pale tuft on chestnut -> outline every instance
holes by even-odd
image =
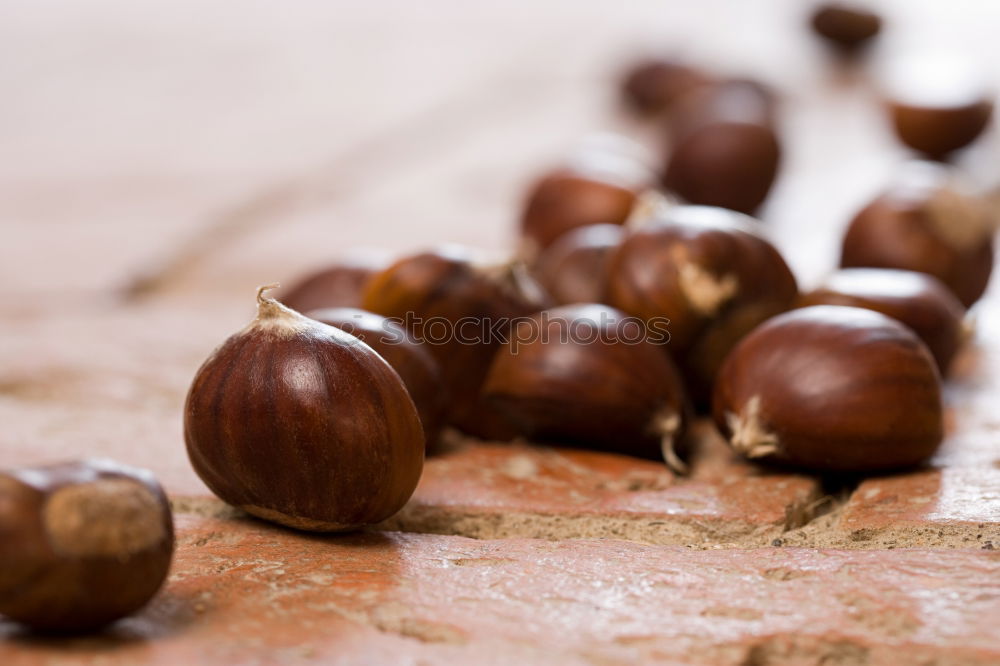
[[[186,399],[184,429],[187,450],[194,469],[209,488],[223,500],[257,517],[299,529],[315,531],[343,531],[378,522],[396,513],[412,495],[421,474],[425,444],[420,418],[402,380],[387,362],[358,338],[299,314],[263,294],[270,286],[259,289],[257,318],[223,343],[198,370]]]

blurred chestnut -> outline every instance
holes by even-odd
[[[640,156],[641,150],[631,148],[629,143],[590,140],[579,147],[567,160],[566,164],[551,171],[535,182],[528,193],[520,221],[520,233],[523,240],[522,259],[531,262],[546,247],[562,234],[579,227],[597,224],[625,224],[640,192],[648,188],[655,178]]]
[[[375,254],[356,254],[346,256],[329,266],[305,277],[291,287],[281,292],[279,299],[289,308],[302,312],[318,308],[339,307],[356,307],[360,306],[365,283],[375,273],[385,268],[389,263],[388,259]]]
[[[817,7],[812,15],[811,24],[815,32],[833,46],[843,51],[855,51],[867,45],[881,30],[882,20],[879,15],[857,4],[846,2],[824,2]]]
[[[781,151],[779,140],[774,125],[774,102],[771,92],[755,82],[735,80],[701,88],[685,96],[678,104],[672,120],[671,148],[662,177],[662,185],[690,203],[717,206],[752,214],[765,200],[777,175]]]
[[[509,344],[497,352],[484,385],[484,396],[510,417],[525,437],[646,457],[663,457],[674,467],[683,467],[675,455],[675,448],[681,440],[688,418],[683,388],[671,361],[649,337],[666,337],[666,331],[659,327],[648,330],[644,322],[607,306],[595,304],[579,304],[546,310],[516,324]]]
[[[931,159],[944,160],[953,152],[971,144],[986,128],[992,116],[994,92],[986,78],[979,73],[975,66],[960,59],[940,56],[927,56],[917,59],[900,61],[890,68],[887,75],[885,104],[897,137],[905,145]]]
[[[42,631],[67,632],[94,630],[137,611],[153,597],[167,577],[174,548],[174,533],[170,506],[162,488],[150,472],[103,460],[88,460],[0,472],[0,614]]]
[[[611,255],[625,237],[625,230],[621,225],[604,225],[583,226],[561,236],[541,253],[536,261],[534,274],[555,302],[561,304],[599,302],[604,301],[607,288],[608,270]]]
[[[820,287],[800,297],[799,306],[826,305],[839,305],[859,307],[880,312],[906,325],[918,335],[933,355],[943,376],[946,372],[963,339],[963,321],[965,310],[960,301],[939,280],[929,275],[906,270],[854,268],[841,270],[828,277]]]
[[[380,521],[396,513],[413,493],[421,473],[425,445],[420,419],[401,377],[374,351],[355,336],[304,316],[265,296],[263,287],[258,292],[258,318],[223,343],[198,370],[186,399],[184,425],[185,441],[193,467],[209,488],[223,500],[263,519],[304,530],[341,531]]]
[[[665,111],[678,99],[687,93],[712,81],[712,77],[705,72],[675,60],[661,58],[646,60],[638,63],[628,70],[622,84],[623,99],[635,110],[644,114],[653,114]]]
[[[447,396],[437,363],[432,354],[405,329],[401,323],[376,314],[355,308],[328,308],[310,311],[307,316],[355,336],[376,351],[399,375],[408,390],[423,424],[427,449],[431,450],[437,441],[444,423],[447,404]]]
[[[451,400],[449,421],[465,431],[488,439],[500,439],[509,433],[482,412],[486,409],[479,401],[479,391],[495,350],[503,343],[516,318],[526,316],[545,308],[549,299],[520,264],[490,266],[479,263],[471,252],[456,246],[441,248],[404,257],[372,278],[366,287],[364,309],[401,321],[417,341],[423,343],[437,361]]]
[[[721,208],[694,206],[678,206],[663,211],[644,227],[631,232],[612,256],[609,272],[608,300],[611,305],[646,320],[665,318],[670,321],[668,350],[683,372],[692,395],[698,403],[708,400],[717,370],[727,353],[738,340],[765,319],[791,308],[798,295],[795,278],[777,250],[756,231],[752,218]]]
[[[936,365],[928,349],[912,331],[895,320],[870,310],[843,306],[815,306],[789,312],[769,320],[743,339],[733,350],[721,370],[714,394],[714,419],[735,450],[750,458],[774,461],[816,470],[843,471],[875,471],[914,465],[924,462],[934,453],[943,439],[943,412],[940,381]]]
[[[844,237],[841,256],[841,267],[873,267],[912,270],[933,275],[949,287],[967,308],[976,302],[985,290],[992,270],[994,215],[981,199],[960,193],[945,167],[930,163],[915,163],[907,166],[888,190],[859,212],[851,223]]]

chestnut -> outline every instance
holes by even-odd
[[[186,398],[183,433],[191,463],[202,480],[219,498],[257,517],[299,529],[315,531],[341,531],[380,521],[396,513],[413,493],[422,470],[424,439],[419,415],[399,375],[377,353],[353,335],[301,315],[263,294],[269,287],[258,289],[258,315],[248,326],[225,341],[199,368]]]
[[[625,230],[622,226],[603,224],[578,228],[563,235],[541,253],[535,263],[534,274],[555,302],[559,304],[598,302],[604,301],[607,287],[607,275],[611,255],[625,237]]]
[[[365,284],[372,275],[387,266],[389,262],[380,256],[371,254],[355,254],[346,256],[326,267],[306,276],[290,288],[281,292],[279,300],[289,308],[301,312],[320,308],[339,307],[359,307]]]
[[[678,104],[672,120],[671,148],[662,176],[662,185],[689,203],[718,206],[746,213],[755,212],[767,197],[778,171],[781,149],[774,123],[774,103],[772,94],[757,82],[735,80],[700,88],[684,97]]]
[[[943,412],[940,380],[933,357],[915,333],[897,321],[871,310],[844,306],[812,306],[771,318],[747,336],[735,347],[723,365],[714,391],[714,420],[735,450],[747,457],[823,471],[854,472],[883,470],[915,465],[925,461],[936,451],[943,438]]]
[[[612,256],[609,270],[608,301],[611,305],[647,321],[656,318],[668,318],[670,339],[666,347],[686,378],[692,397],[701,404],[709,399],[715,375],[725,356],[740,338],[766,319],[791,308],[798,295],[796,280],[778,251],[758,233],[753,218],[722,208],[694,206],[677,206],[659,211],[656,218],[629,234]]]
[[[925,56],[911,61],[903,60],[890,68],[886,78],[885,106],[898,139],[905,145],[931,159],[944,161],[954,152],[970,144],[981,135],[992,117],[994,92],[986,79],[970,64],[958,59],[935,56]]]
[[[655,114],[667,110],[682,96],[700,87],[712,83],[712,77],[705,72],[676,60],[661,58],[644,60],[636,64],[626,72],[622,85],[622,96],[626,103],[637,112],[644,114]]]
[[[546,294],[519,263],[492,266],[481,263],[472,252],[458,246],[447,246],[403,257],[369,281],[363,301],[363,309],[401,321],[417,341],[425,345],[436,360],[452,403],[449,410],[449,422],[470,434],[489,439],[506,439],[513,432],[503,427],[503,419],[495,419],[479,399],[479,391],[495,350],[506,341],[506,336],[516,319],[542,310],[549,302]]]
[[[155,595],[167,577],[174,548],[174,534],[171,510],[163,489],[150,472],[104,460],[86,460],[0,472],[0,614],[37,630],[53,632],[77,632],[97,629],[138,611]]]
[[[931,163],[919,162],[907,165],[887,190],[858,213],[850,224],[843,240],[840,265],[844,267],[896,268],[927,273],[939,279],[954,292],[964,306],[969,307],[981,297],[987,286],[993,265],[993,237],[995,217],[982,199],[964,194],[956,187],[946,167]]]
[[[664,457],[672,467],[683,467],[674,452],[683,435],[688,417],[683,387],[672,362],[653,341],[656,336],[665,337],[667,331],[653,327],[648,330],[645,323],[618,310],[599,304],[578,304],[546,310],[516,324],[509,343],[497,352],[483,388],[484,396],[510,418],[524,436],[549,442],[568,444],[645,457]]]
[[[811,25],[816,34],[823,38],[832,46],[844,52],[854,52],[869,44],[880,32],[882,25],[882,19],[878,14],[853,3],[843,2],[824,2],[817,6],[811,17]]]
[[[398,373],[415,405],[424,428],[426,447],[430,450],[437,441],[444,423],[447,404],[447,396],[437,363],[431,353],[406,330],[401,323],[364,310],[343,307],[321,309],[308,312],[307,316],[353,335],[372,348]]]
[[[854,268],[841,270],[828,277],[820,286],[798,299],[801,307],[816,305],[839,305],[860,307],[880,312],[906,325],[918,335],[932,353],[942,375],[946,374],[950,364],[964,337],[963,320],[966,312],[960,301],[936,278],[926,274],[903,270]]]
[[[521,258],[529,262],[534,260],[538,253],[562,234],[579,227],[597,224],[625,224],[640,192],[649,188],[655,178],[641,157],[641,151],[623,140],[612,141],[606,136],[597,141],[592,138],[579,147],[567,160],[566,164],[547,173],[534,183],[527,194],[520,221],[520,234],[522,239]]]

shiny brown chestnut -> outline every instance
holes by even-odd
[[[472,252],[458,246],[448,246],[404,257],[377,275],[368,283],[364,299],[364,309],[401,321],[418,342],[423,343],[437,361],[451,400],[449,421],[466,432],[487,439],[509,439],[514,434],[488,407],[480,402],[479,391],[495,351],[504,341],[515,319],[541,310],[549,303],[548,298],[520,263],[492,266],[480,263]]]
[[[965,309],[951,291],[935,278],[927,274],[904,270],[855,268],[841,270],[829,276],[820,286],[798,299],[801,307],[817,305],[839,305],[865,308],[882,313],[906,325],[918,335],[932,353],[942,375],[946,374],[952,360],[963,340]]]
[[[733,350],[721,370],[714,394],[714,419],[735,450],[749,458],[778,462],[815,470],[849,472],[885,470],[923,463],[934,453],[943,439],[943,409],[939,374],[929,350],[912,331],[895,320],[870,310],[843,306],[816,306],[795,310],[769,320],[743,339]]]
[[[611,305],[642,319],[667,318],[670,322],[667,349],[684,374],[692,397],[699,403],[708,400],[716,373],[727,353],[740,338],[766,319],[791,308],[798,295],[795,278],[777,250],[757,232],[752,218],[721,208],[694,206],[678,206],[662,211],[642,228],[632,231],[612,256],[609,272],[608,299]]]
[[[377,353],[354,336],[301,315],[264,295],[265,287],[258,291],[258,315],[248,326],[225,341],[198,370],[186,399],[184,425],[185,440],[192,466],[208,487],[223,500],[263,519],[306,531],[342,531],[383,520],[398,511],[413,493],[422,469],[425,441],[418,413],[399,375]]]
[[[903,169],[894,183],[882,194],[858,213],[849,226],[843,240],[840,263],[842,267],[868,267],[904,269],[931,274],[949,287],[967,308],[976,302],[986,289],[993,266],[993,239],[995,216],[980,198],[966,195],[956,189],[946,168],[932,163],[913,163]]]
[[[0,472],[0,614],[38,630],[53,632],[77,632],[97,629],[136,612],[154,596],[167,577],[174,548],[174,534],[171,510],[164,491],[150,472],[103,460],[88,460]]]
[[[688,417],[683,387],[672,362],[654,341],[665,337],[667,332],[605,305],[579,304],[546,310],[518,323],[512,332],[509,344],[497,352],[483,388],[484,396],[506,414],[525,437],[645,457],[663,457],[674,469],[685,467],[674,452],[683,437]]]
[[[898,139],[905,145],[931,159],[944,161],[951,153],[969,145],[979,137],[988,125],[992,116],[994,92],[985,77],[971,64],[956,58],[928,56],[910,61],[902,61],[889,68],[886,77],[885,106]]]
[[[561,235],[576,228],[596,224],[625,224],[640,192],[649,188],[655,178],[641,156],[642,151],[627,141],[606,136],[598,140],[592,138],[577,148],[567,159],[565,164],[549,172],[534,183],[527,195],[520,221],[520,233],[522,240],[521,259],[532,262],[539,252]]]
[[[341,307],[359,307],[366,282],[372,275],[388,266],[389,261],[382,256],[371,254],[353,254],[344,257],[323,269],[306,276],[290,288],[279,293],[278,299],[289,308],[301,312],[320,308]]]
[[[372,348],[396,370],[409,392],[423,424],[427,449],[431,451],[437,441],[444,423],[448,401],[446,392],[437,363],[429,351],[420,343],[398,322],[376,314],[355,308],[340,307],[315,310],[305,313],[311,318],[344,331],[356,337]]]
[[[879,15],[856,4],[843,2],[825,2],[816,7],[811,17],[811,25],[816,34],[825,39],[829,44],[842,51],[854,52],[868,45],[880,32],[883,22]]]
[[[773,94],[756,82],[735,80],[697,89],[678,102],[676,111],[673,115],[669,156],[662,173],[662,185],[691,204],[718,206],[752,214],[764,202],[777,176],[781,153],[781,147],[775,125]]]
[[[600,302],[605,299],[611,254],[620,245],[626,233],[622,226],[602,224],[578,228],[563,235],[541,253],[535,263],[534,274],[556,304]]]
[[[651,115],[666,111],[682,96],[702,86],[712,83],[713,79],[709,74],[696,68],[673,59],[658,58],[642,61],[632,66],[627,72],[622,83],[622,96],[626,103],[637,112]]]

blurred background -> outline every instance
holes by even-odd
[[[908,153],[893,137],[877,101],[879,68],[898,54],[941,49],[974,59],[998,82],[1000,4],[989,0],[886,0],[872,4],[885,18],[882,33],[859,65],[843,66],[807,27],[812,4],[795,0],[463,2],[457,0],[352,2],[6,0],[0,9],[0,222],[5,233],[0,249],[1,304],[7,321],[49,309],[112,301],[140,284],[144,297],[214,303],[240,299],[248,313],[254,285],[277,280],[288,282],[359,245],[399,252],[450,240],[493,249],[511,248],[526,187],[586,133],[608,129],[637,138],[659,160],[655,128],[622,109],[618,81],[631,63],[644,56],[672,55],[728,75],[755,77],[774,87],[781,99],[781,132],[785,153],[779,178],[760,214],[804,283],[834,267],[841,229]],[[981,178],[994,178],[998,141],[991,130],[960,158]]]

